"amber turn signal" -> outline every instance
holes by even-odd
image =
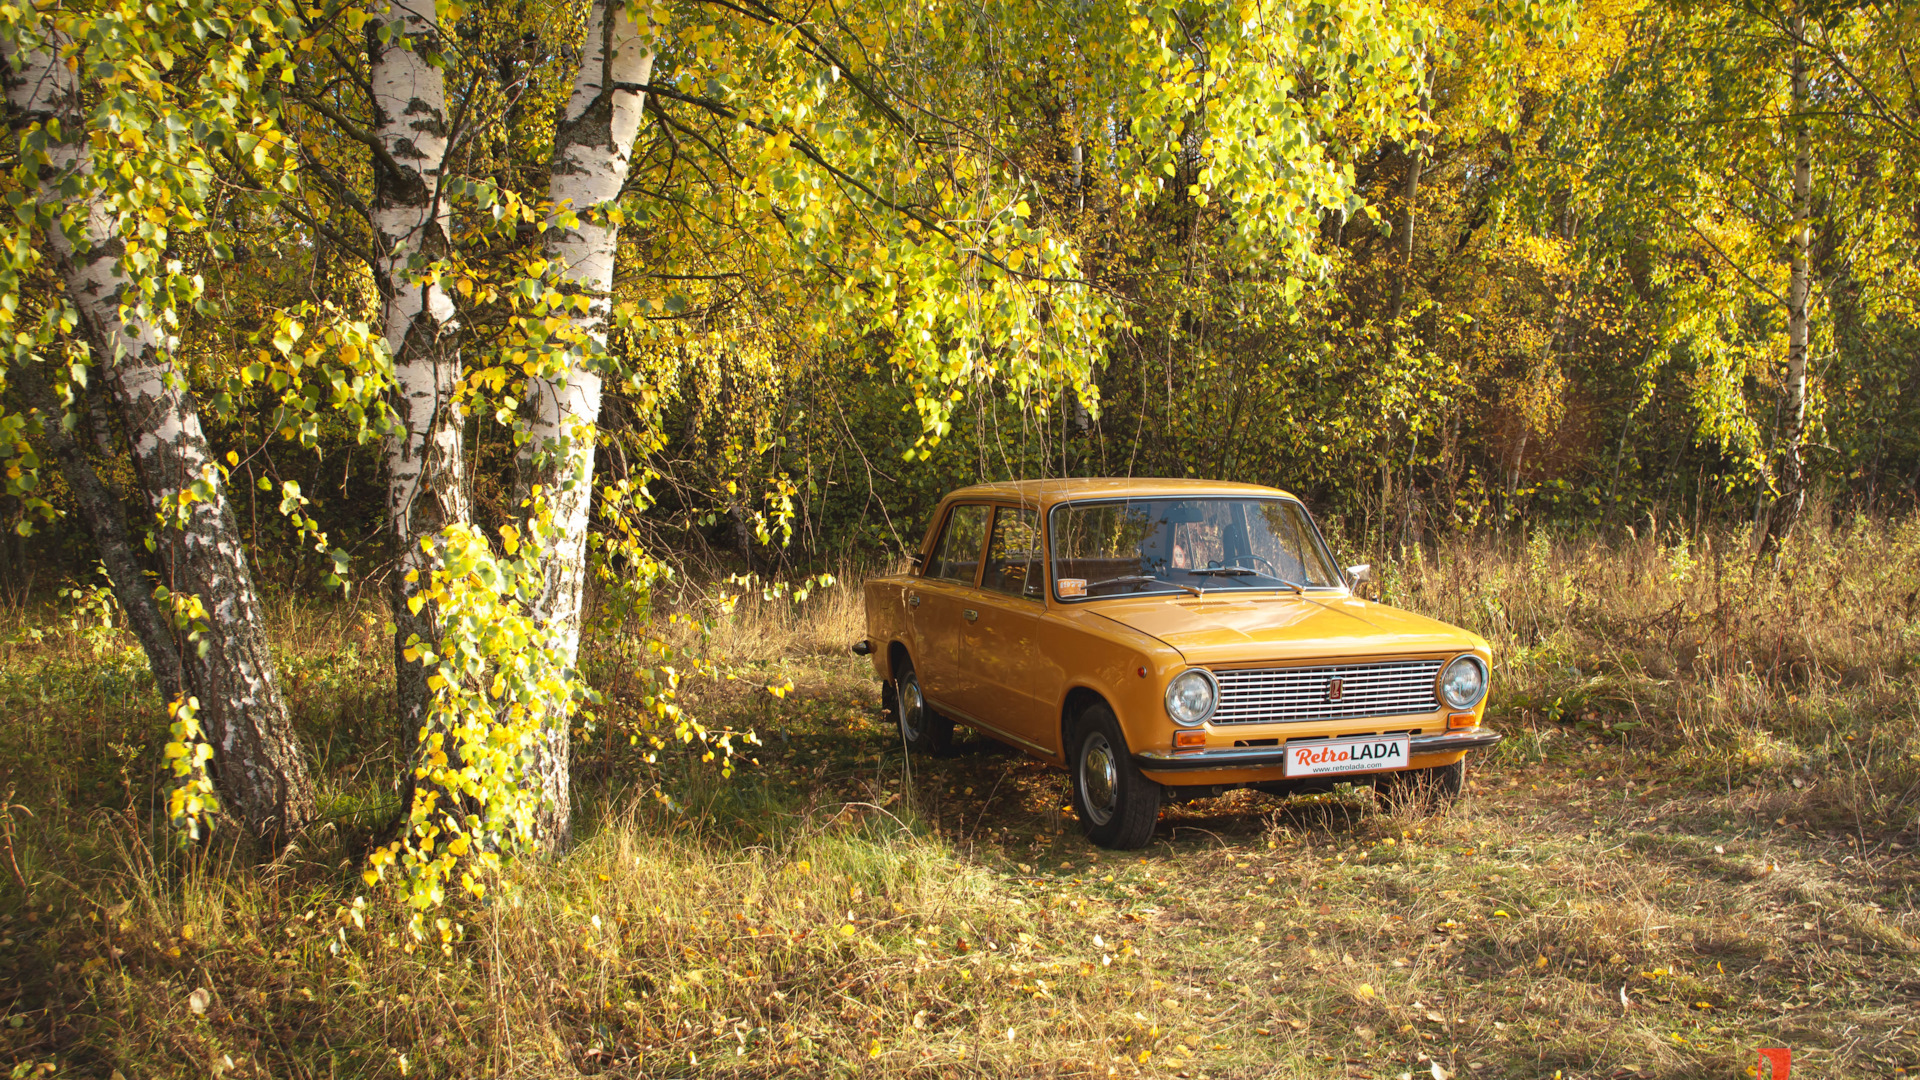
[[[1456,730],[1475,727],[1478,723],[1476,715],[1470,712],[1449,713],[1448,720],[1448,730]]]
[[[1177,731],[1174,736],[1174,749],[1200,748],[1205,746],[1207,736],[1201,731]]]

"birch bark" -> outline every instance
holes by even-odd
[[[450,247],[451,210],[441,188],[450,133],[443,70],[427,58],[438,46],[439,22],[434,0],[392,2],[366,26],[374,135],[381,146],[373,161],[374,186],[371,219],[386,340],[394,359],[396,388],[391,400],[401,426],[386,444],[389,519],[397,566],[390,598],[395,627],[396,706],[405,731],[418,732],[428,715],[427,667],[404,656],[409,638],[438,643],[437,616],[431,605],[413,613],[408,602],[428,579],[432,558],[425,545],[446,526],[468,522],[470,511],[463,461],[463,418],[454,396],[461,374],[455,306],[447,290],[424,277],[430,264],[445,257]]]
[[[46,253],[79,317],[79,331],[113,394],[142,488],[162,523],[154,531],[161,581],[178,597],[197,597],[206,610],[198,642],[175,640],[189,690],[200,699],[202,725],[214,747],[214,776],[224,803],[257,835],[274,839],[304,826],[317,812],[314,791],[276,681],[255,588],[219,470],[185,379],[164,351],[167,343],[149,320],[136,315],[137,289],[120,265],[125,251],[113,209],[94,181],[77,72],[50,47],[7,56],[6,93],[15,125],[58,123],[59,137],[47,137],[37,193],[43,207],[65,207],[71,225],[46,230]],[[71,178],[80,178],[77,197],[62,190]]]
[[[120,499],[104,483],[75,438],[61,425],[61,409],[38,371],[29,366],[9,371],[46,419],[43,430],[69,488],[73,501],[106,568],[112,591],[149,660],[161,697],[169,703],[188,691],[187,674],[171,621],[156,601],[135,548]]]
[[[632,149],[644,116],[644,92],[655,58],[650,31],[634,22],[622,0],[592,0],[580,65],[570,98],[557,123],[549,174],[549,198],[556,210],[587,211],[615,199],[626,183]],[[560,380],[532,377],[527,384],[531,415],[520,480],[523,497],[539,487],[551,516],[545,590],[535,615],[559,632],[564,663],[577,659],[587,531],[602,388],[601,375],[576,362]],[[589,298],[585,311],[569,309],[573,332],[595,353],[603,349],[612,307],[611,291],[619,227],[612,222],[583,220],[575,227],[554,226],[548,230],[547,255],[569,292]],[[570,840],[569,726],[558,717],[546,730],[538,770],[546,805],[539,833],[550,851],[563,849]]]

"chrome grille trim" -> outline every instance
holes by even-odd
[[[1300,668],[1248,669],[1213,671],[1219,687],[1219,703],[1210,719],[1213,724],[1280,723],[1435,713],[1441,707],[1434,688],[1443,660],[1418,660],[1401,662]],[[1339,701],[1328,700],[1329,685],[1335,678],[1343,681],[1343,692]]]

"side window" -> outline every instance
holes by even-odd
[[[969,504],[954,507],[948,517],[944,531],[935,549],[933,558],[924,576],[972,584],[975,580],[986,532],[990,506]]]
[[[985,588],[1011,594],[1039,598],[1043,593],[1043,587],[1036,511],[1030,509],[1002,507],[996,513],[991,541],[988,546],[986,571],[982,583]]]

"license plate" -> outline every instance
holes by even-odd
[[[1341,739],[1289,745],[1286,749],[1286,776],[1299,776],[1378,771],[1406,767],[1409,760],[1410,740],[1407,735]]]

